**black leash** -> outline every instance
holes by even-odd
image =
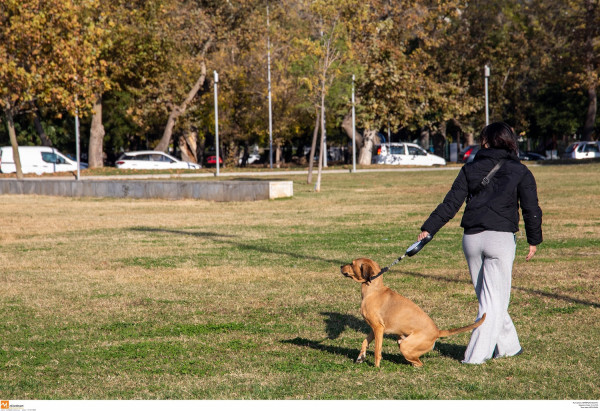
[[[392,267],[398,263],[407,256],[411,257],[417,253],[432,239],[432,235],[428,235],[421,240],[414,243],[408,248],[404,254],[396,259],[393,263],[388,266],[384,267],[378,274],[368,279],[365,283],[369,284],[370,282],[379,277],[388,271]],[[469,200],[470,199],[482,190],[489,184],[491,179],[502,166],[506,161],[506,159],[501,159],[490,171],[484,178],[474,192],[469,196]]]
[[[393,263],[388,266],[383,268],[378,274],[370,278],[366,281],[367,284],[382,275],[386,272],[390,270],[389,269],[401,261],[406,255],[406,252],[405,254],[397,258]]]
[[[388,266],[384,267],[380,272],[366,281],[367,284],[382,275],[386,272],[392,267],[398,263],[407,256],[411,257],[416,254],[432,239],[432,235],[428,235],[421,240],[414,243],[409,247],[407,249],[405,253],[401,256],[396,259],[393,263]]]

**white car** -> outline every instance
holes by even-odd
[[[201,165],[194,163],[181,161],[171,155],[158,151],[135,151],[133,152],[127,152],[120,156],[116,163],[116,167],[120,169],[137,169],[152,170],[175,169],[200,169]]]
[[[41,146],[19,146],[18,149],[22,172],[25,174],[33,173],[39,175],[46,173],[65,172],[77,171],[77,162],[72,160],[57,150],[51,147]],[[11,146],[0,147],[0,172],[5,173],[16,173],[16,167],[13,155],[13,150]]]
[[[256,153],[250,153],[248,157],[246,165],[247,164],[252,164],[255,162],[260,160],[260,155]],[[243,155],[241,155],[238,162],[241,165],[243,161]]]
[[[599,142],[595,141],[581,141],[573,143],[567,148],[563,157],[573,159],[583,159],[600,158],[600,146]]]
[[[374,155],[372,159],[372,164],[403,165],[428,166],[442,165],[446,165],[446,161],[441,157],[429,153],[420,146],[413,143],[385,143],[374,146]]]

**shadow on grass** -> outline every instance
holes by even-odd
[[[370,328],[365,321],[356,317],[356,316],[334,312],[321,312],[321,315],[325,316],[325,320],[326,331],[329,339],[333,340],[339,338],[342,333],[348,328],[366,335],[370,332]],[[441,355],[459,361],[463,360],[466,346],[446,343],[438,340],[435,345],[434,350],[438,351]],[[340,348],[328,346],[321,342],[308,340],[300,338],[283,341],[285,342],[300,345],[333,353],[337,350],[345,350]],[[348,350],[347,355],[354,359],[358,356],[360,350]],[[391,359],[386,355],[389,359],[395,362],[400,362],[408,364],[400,353],[394,356],[400,358],[400,361]],[[393,335],[385,335],[385,338],[393,341],[397,341],[397,336]]]
[[[439,340],[435,343],[434,351],[436,350],[444,357],[451,358],[455,360],[461,362],[464,358],[464,354],[466,350],[466,346],[446,343]]]
[[[321,315],[326,316],[325,322],[326,326],[326,330],[329,339],[336,339],[348,328],[367,335],[370,331],[370,328],[365,321],[352,315],[330,312],[321,312]]]
[[[549,298],[588,306],[598,308],[600,308],[600,303],[589,301],[587,301],[563,295],[522,287],[514,286],[513,284],[512,289],[531,294]],[[453,283],[458,283],[471,284],[471,280],[466,280],[450,278],[439,276],[425,274],[417,272],[402,271],[402,274],[432,280]]]
[[[355,361],[361,351],[358,349],[352,349],[340,347],[324,344],[319,341],[311,340],[299,337],[288,340],[283,340],[280,342],[295,345],[301,347],[305,347],[332,354],[344,356],[353,361]],[[396,363],[409,364],[401,354],[385,354],[385,360]],[[370,355],[371,360],[367,357],[367,362],[371,362],[373,357]]]
[[[162,233],[191,236],[201,238],[209,238],[216,243],[227,244],[234,246],[241,250],[248,250],[268,254],[286,255],[293,258],[308,260],[318,260],[338,266],[348,263],[343,261],[339,260],[321,258],[314,255],[305,255],[280,249],[273,249],[251,244],[244,244],[244,243],[227,239],[228,238],[236,238],[236,236],[221,234],[212,232],[175,230],[162,228],[146,227],[133,227],[129,230],[140,232]]]

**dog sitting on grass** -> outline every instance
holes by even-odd
[[[341,274],[362,284],[361,289],[362,299],[360,312],[372,330],[362,344],[361,350],[356,362],[361,364],[366,356],[366,351],[370,343],[375,339],[375,366],[380,367],[383,338],[384,333],[397,335],[399,348],[405,359],[414,366],[419,367],[423,365],[419,357],[432,350],[437,339],[463,332],[469,331],[481,325],[485,319],[485,314],[477,321],[469,326],[448,330],[439,330],[431,318],[418,306],[413,302],[387,287],[383,285],[382,275],[371,281],[371,277],[375,277],[381,270],[377,263],[367,258],[355,259],[351,264],[341,266]]]

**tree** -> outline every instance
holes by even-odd
[[[103,163],[103,151],[105,132],[102,115],[105,98],[119,98],[122,105],[125,101],[128,106],[119,108],[120,113],[125,113],[128,117],[129,123],[137,126],[137,133],[147,133],[155,120],[158,105],[163,104],[156,86],[163,72],[173,69],[168,51],[172,43],[168,34],[169,11],[176,7],[176,0],[108,0],[101,3],[98,15],[103,17],[103,23],[111,29],[106,32],[106,45],[101,50],[103,59],[107,62],[107,73],[109,80],[105,87],[96,89],[92,121],[90,127],[89,164],[90,168],[101,167]],[[119,103],[111,102],[109,106],[119,106]],[[113,94],[106,95],[113,89]]]
[[[490,121],[505,120],[518,129],[527,128],[531,111],[534,106],[530,96],[536,93],[539,86],[539,71],[546,63],[547,51],[537,18],[531,9],[531,5],[518,0],[475,0],[466,4],[459,13],[451,17],[451,26],[448,31],[452,47],[448,47],[448,52],[438,54],[445,67],[453,67],[455,73],[466,81],[468,94],[474,101],[474,110],[461,119],[460,124],[470,133],[480,129],[485,125],[484,104],[484,65],[488,65],[492,71],[489,80]]]
[[[319,147],[318,173],[314,191],[319,192],[324,158],[328,154],[325,143],[326,129],[326,99],[335,81],[342,72],[344,64],[348,57],[349,48],[347,43],[348,17],[355,6],[356,2],[352,0],[341,1],[320,0],[301,5],[302,15],[311,31],[304,37],[295,41],[296,55],[296,68],[301,67],[300,85],[306,90],[306,97],[309,101],[308,107],[309,111],[313,107],[317,117],[314,129],[309,161],[308,183],[312,182],[312,165],[316,147],[316,141],[319,127],[321,136]]]
[[[266,27],[265,4],[257,1],[247,1],[232,5],[222,11],[219,20],[215,22],[215,30],[218,43],[218,47],[212,57],[211,63],[218,69],[220,78],[219,95],[220,102],[219,107],[220,142],[223,148],[224,158],[226,166],[237,166],[238,162],[240,145],[244,146],[247,153],[250,144],[260,140],[264,142],[267,129],[267,103]],[[277,122],[273,121],[275,127]]]
[[[583,120],[582,129],[582,140],[592,139],[594,134],[597,114],[597,94],[600,81],[600,7],[598,0],[564,0],[557,3],[548,4],[541,1],[535,3],[540,13],[540,20],[547,34],[551,38],[553,47],[552,52],[553,61],[558,62],[566,68],[563,72],[568,83],[565,93],[574,90],[582,90],[587,96],[587,107],[581,116]]]
[[[456,74],[451,65],[442,64],[444,60],[439,58],[451,45],[447,35],[451,22],[460,12],[459,3],[453,0],[441,1],[414,0],[403,2],[402,8],[385,1],[373,1],[368,9],[355,15],[352,41],[353,55],[361,64],[363,70],[357,78],[357,117],[364,130],[360,139],[362,143],[359,159],[359,164],[369,164],[372,156],[371,149],[377,138],[377,131],[385,127],[397,130],[404,128],[415,131],[424,127],[434,127],[450,119],[463,117],[474,110],[474,99],[469,96],[466,80]],[[352,130],[346,122],[345,129],[348,133]]]
[[[320,87],[319,91],[320,101],[320,122],[321,134],[319,154],[317,181],[315,187],[315,192],[320,192],[322,174],[323,162],[327,155],[327,148],[325,144],[326,128],[326,116],[325,99],[331,85],[335,79],[337,73],[336,66],[343,56],[344,26],[341,13],[344,7],[337,2],[331,3],[327,1],[313,3],[313,7],[320,16],[320,29],[321,37],[320,42],[319,67],[319,79]]]
[[[172,4],[166,17],[165,26],[170,37],[169,42],[172,48],[169,56],[172,61],[170,69],[163,72],[169,77],[163,77],[159,87],[168,101],[169,115],[163,134],[155,149],[159,151],[168,151],[176,121],[179,117],[185,113],[205,82],[207,70],[206,65],[206,55],[214,40],[215,34],[214,19],[209,16],[212,11],[219,11],[205,6],[199,5],[194,2],[179,1]],[[187,92],[179,105],[174,102],[187,88]],[[170,87],[170,93],[163,86]],[[170,80],[175,79],[177,84]],[[174,73],[181,73],[179,76]]]
[[[23,178],[17,144],[14,124],[15,116],[26,111],[36,110],[36,104],[52,105],[63,108],[73,115],[77,104],[81,110],[90,109],[94,86],[103,81],[104,64],[99,58],[98,49],[103,30],[87,17],[87,12],[97,6],[95,0],[79,3],[73,1],[51,0],[42,2],[31,0],[6,0],[0,4],[0,104],[4,112],[17,169],[17,178]]]
[[[200,73],[196,81],[193,85],[182,103],[173,107],[171,111],[162,137],[155,149],[155,150],[167,152],[172,136],[174,126],[178,117],[185,113],[192,101],[200,90],[206,79],[206,64],[203,57],[206,55],[206,51],[210,45],[211,41],[209,38],[205,43],[202,52],[202,60],[200,64]]]

